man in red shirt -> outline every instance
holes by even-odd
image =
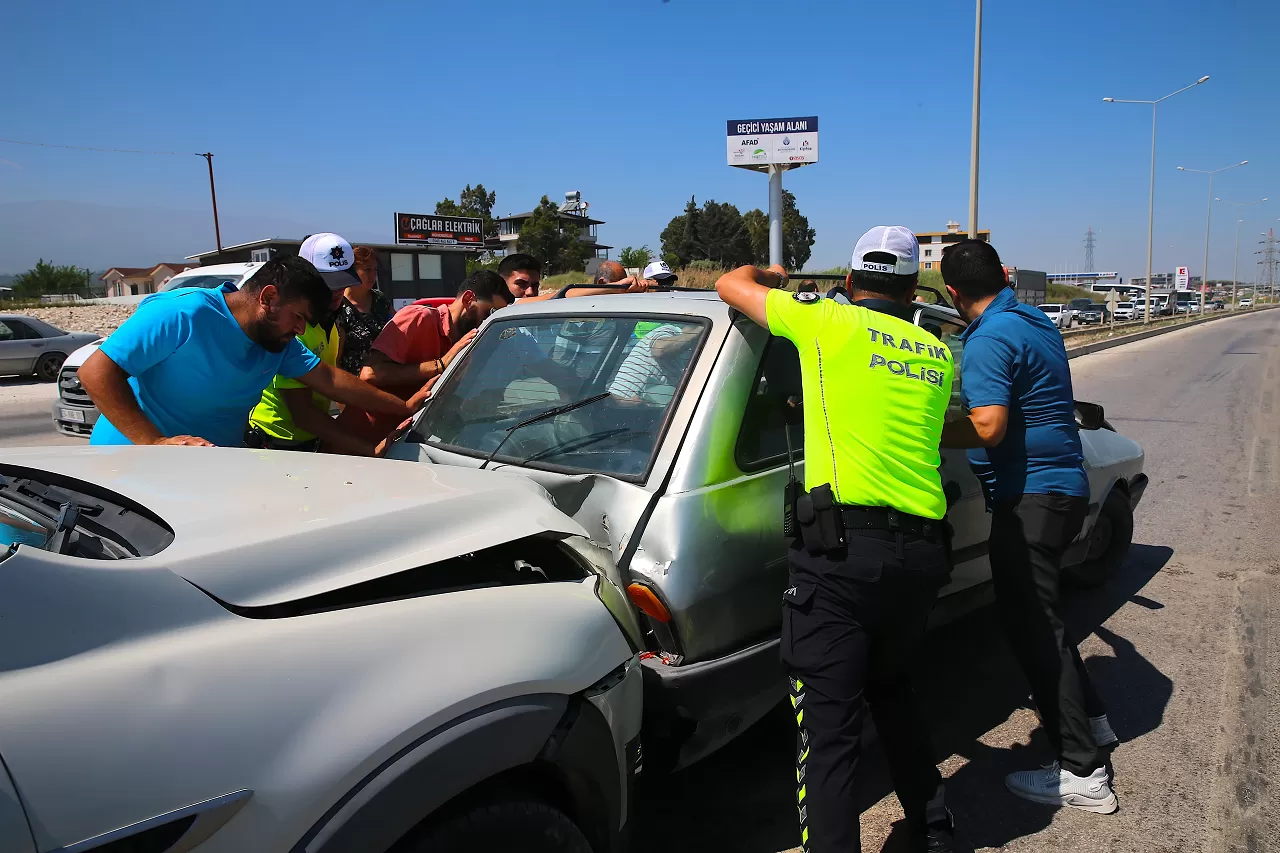
[[[379,388],[407,400],[428,381],[438,377],[457,355],[461,353],[474,337],[477,329],[492,312],[509,304],[513,298],[506,282],[500,275],[490,270],[480,270],[463,281],[452,303],[436,307],[416,304],[408,305],[396,313],[373,343],[371,352],[360,372],[360,378]],[[371,413],[353,406],[346,406],[337,422],[349,432],[376,443],[394,431],[404,418]]]

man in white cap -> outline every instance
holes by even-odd
[[[646,280],[651,280],[656,282],[660,285],[665,285],[670,286],[675,285],[678,280],[678,276],[673,272],[665,261],[661,260],[655,260],[646,265],[643,271],[642,278]]]
[[[249,447],[314,452],[322,440],[327,450],[354,455],[371,455],[381,449],[379,445],[353,433],[330,416],[330,398],[308,388],[303,382],[285,375],[276,375],[263,393],[261,399],[251,412],[245,442]],[[315,267],[329,291],[328,316],[311,318],[298,340],[324,364],[335,366],[339,354],[338,333],[332,321],[332,312],[341,305],[345,289],[359,284],[360,280],[354,268],[355,254],[350,243],[336,233],[325,232],[307,236],[299,250],[299,256]],[[418,398],[408,397],[416,409],[425,394]]]
[[[790,574],[783,600],[781,650],[798,726],[797,795],[803,851],[860,851],[855,781],[866,707],[872,714],[913,839],[911,849],[944,853],[953,850],[953,820],[945,805],[942,779],[934,763],[926,720],[912,690],[910,676],[937,591],[949,578],[939,444],[954,371],[949,351],[926,330],[912,324],[912,301],[918,280],[919,250],[913,232],[901,226],[878,226],[857,241],[847,282],[852,304],[842,304],[813,292],[784,292],[787,277],[782,267],[742,267],[719,278],[716,288],[722,299],[776,336],[789,339],[799,352],[804,400],[805,489],[792,504],[799,535],[789,551]]]

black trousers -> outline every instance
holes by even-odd
[[[947,820],[942,781],[934,761],[927,723],[910,684],[932,605],[950,570],[943,544],[899,533],[849,530],[847,549],[825,556],[811,556],[798,542],[790,548],[790,585],[785,594],[781,641],[782,660],[791,682],[791,698],[798,725],[797,758],[797,795],[803,850],[807,853],[847,853],[861,850],[855,779],[860,762],[862,729],[868,707],[882,742],[898,797],[914,830]]]
[[[1105,715],[1105,708],[1094,689],[1074,641],[1068,633],[1058,613],[1061,562],[1064,553],[1080,531],[1087,512],[1087,498],[1041,494],[1030,494],[994,504],[990,540],[990,560],[998,610],[1009,642],[1030,685],[1048,739],[1064,768],[1079,775],[1087,775],[1106,762],[1092,735],[1089,717]]]

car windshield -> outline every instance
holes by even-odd
[[[1060,305],[1052,304],[1054,305],[1047,304],[1043,304],[1038,307],[1046,313],[1060,313],[1061,309]]]
[[[224,284],[238,285],[242,276],[234,274],[224,274],[220,275],[196,275],[172,280],[162,287],[164,291],[180,288],[211,288],[220,287]]]
[[[596,402],[512,432],[495,461],[561,470],[598,472],[635,480],[643,480],[703,337],[706,323],[689,317],[629,315],[590,317],[538,316],[490,323],[434,398],[415,431],[418,437],[430,444],[480,457],[489,456],[515,425],[559,405],[607,393]]]

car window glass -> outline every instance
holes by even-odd
[[[480,456],[489,455],[515,425],[553,407],[604,393],[609,396],[577,410],[514,431],[495,459],[506,463],[599,472],[636,480],[645,477],[703,334],[705,326],[686,317],[534,317],[492,322],[478,338],[431,403],[416,430],[427,442]]]
[[[0,341],[6,341],[18,339],[14,332],[6,322],[0,320]]]
[[[735,450],[735,459],[740,470],[749,471],[785,464],[787,450],[786,417],[791,414],[790,440],[797,460],[803,458],[803,431],[798,413],[790,413],[786,402],[789,397],[802,395],[802,381],[798,354],[793,342],[783,338],[774,337],[769,340],[745,408]]]
[[[12,334],[12,339],[17,340],[30,340],[42,338],[40,334],[27,324],[16,320],[10,320],[6,322]]]
[[[964,415],[961,399],[961,379],[960,370],[964,346],[961,336],[965,328],[963,324],[947,320],[922,312],[917,318],[917,324],[930,332],[947,346],[950,353],[953,366],[953,374],[951,395],[946,417],[947,422]]]
[[[213,288],[220,287],[225,284],[238,285],[241,277],[237,275],[200,275],[176,279],[172,279],[161,287],[162,291],[166,291],[179,288]]]

